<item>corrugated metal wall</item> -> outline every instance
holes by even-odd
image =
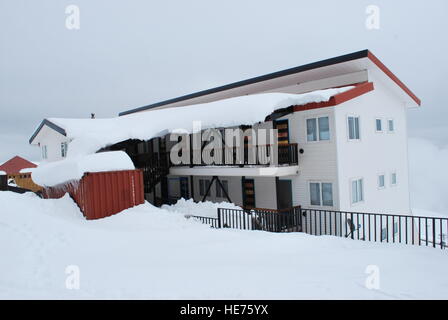
[[[137,205],[144,203],[143,176],[141,170],[127,170],[122,171],[91,173],[86,173],[80,181],[69,183],[55,187],[45,188],[42,193],[45,198],[61,198],[67,191],[77,204],[87,219],[98,219],[110,216]]]

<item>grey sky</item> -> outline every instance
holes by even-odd
[[[360,0],[330,1],[232,1],[189,0],[185,1],[164,1],[58,0],[0,0],[0,162],[18,154],[33,160],[39,160],[39,150],[28,145],[28,139],[42,119],[46,117],[88,117],[92,111],[99,117],[115,116],[121,111],[223,84],[363,49],[370,49],[403,81],[423,100],[423,109],[409,111],[409,128],[411,136],[422,136],[443,143],[448,140],[445,74],[448,70],[446,60],[448,21],[444,15],[448,12],[447,0],[411,1],[364,1]],[[81,12],[81,30],[68,30],[65,26],[65,7],[70,4],[78,5]],[[381,8],[381,30],[365,29],[366,8],[370,3]]]

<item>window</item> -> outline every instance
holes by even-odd
[[[397,184],[397,175],[396,173],[392,173],[391,176],[391,185],[393,186]]]
[[[311,119],[307,119],[307,141],[311,142],[312,141],[317,141],[317,122],[315,118]]]
[[[318,117],[319,136],[319,140],[322,141],[330,140],[329,120],[329,118],[327,117],[320,117],[319,119]]]
[[[393,119],[389,119],[388,122],[388,132],[394,132],[395,130],[394,124],[394,120]]]
[[[310,201],[311,205],[321,206],[320,195],[320,183],[310,183]]]
[[[310,183],[310,204],[314,206],[333,206],[333,202],[332,183],[327,183],[314,182]]]
[[[221,180],[221,183],[225,191],[225,193],[223,191],[221,187],[217,181],[216,184],[216,197],[222,198],[226,198],[225,194],[226,192],[228,195],[228,181],[224,180]]]
[[[363,201],[364,200],[363,191],[363,179],[355,179],[357,180],[352,180],[352,204],[358,203]]]
[[[350,117],[349,115],[348,120],[349,139],[350,140],[359,140],[360,138],[359,121],[359,117],[351,116]]]
[[[377,118],[375,123],[376,125],[376,132],[381,132],[383,131],[382,126],[382,119],[378,118]]]
[[[379,175],[378,178],[378,188],[385,188],[385,175],[383,174],[381,175]]]
[[[307,119],[307,140],[308,142],[319,141],[326,141],[330,140],[329,116],[325,116],[327,117],[323,117]]]
[[[47,146],[45,145],[43,146],[42,147],[42,157],[43,159],[47,159],[48,155],[47,150]]]
[[[66,157],[67,153],[67,144],[68,143],[65,142],[61,143],[61,155],[62,157]]]
[[[199,180],[200,188],[200,196],[204,196],[206,193],[210,185],[210,181],[208,180],[201,179]]]
[[[331,183],[322,183],[322,200],[323,206],[333,206],[333,202],[332,185]]]

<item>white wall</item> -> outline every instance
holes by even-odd
[[[374,80],[375,90],[345,103],[340,106],[335,107],[335,116],[337,136],[337,147],[340,197],[340,209],[348,211],[371,212],[388,212],[398,214],[410,214],[408,171],[407,146],[406,108],[392,92],[380,82]],[[360,142],[348,141],[347,115],[360,115]],[[351,204],[351,178],[363,178],[364,188],[364,202],[356,204]],[[378,117],[383,119],[383,133],[376,133],[375,120]],[[381,172],[385,174],[385,182],[386,186],[383,190],[378,188],[378,176]],[[387,133],[387,120],[390,118],[394,119],[395,133]],[[396,171],[398,183],[396,186],[391,186],[390,181],[391,173]]]
[[[338,209],[338,184],[337,161],[334,114],[334,107],[328,107],[311,110],[296,112],[280,119],[289,119],[289,134],[291,143],[298,143],[298,150],[303,149],[305,153],[299,155],[299,175],[284,177],[292,180],[293,205],[296,206],[300,205],[305,208],[324,208],[322,207],[314,207],[310,205],[309,185],[310,181],[329,182],[333,183],[333,191],[334,207],[324,207],[330,209]],[[307,142],[306,121],[308,118],[328,116],[330,127],[330,141],[325,141]]]
[[[48,162],[57,161],[63,159],[61,153],[61,143],[66,142],[68,143],[68,149],[69,147],[69,141],[66,136],[65,136],[46,126],[44,126],[38,135],[35,139],[33,143],[40,143],[40,154],[42,158],[42,149],[45,144],[47,147],[47,159],[42,159],[43,162],[47,161]]]
[[[259,208],[277,209],[277,201],[275,177],[246,177],[246,179],[254,179],[255,189],[255,206]],[[243,198],[241,177],[219,177],[220,181],[228,181],[228,194],[233,203],[239,206],[243,206]],[[180,190],[178,180],[175,180],[180,176],[169,175],[169,190],[174,190],[169,192],[169,197],[176,197],[180,196]],[[203,197],[200,194],[200,185],[199,180],[203,179],[211,181],[213,177],[211,176],[194,176],[194,197],[195,201],[201,201]],[[216,182],[214,182],[208,196],[206,197],[206,201],[219,202],[228,201],[224,194],[221,198],[216,196]],[[189,179],[189,190],[190,188],[190,176]]]
[[[218,177],[222,181],[224,180],[228,182],[228,192],[229,196],[234,204],[241,206],[242,204],[242,192],[241,177]],[[201,201],[203,197],[200,194],[200,185],[199,180],[203,179],[206,180],[211,181],[213,177],[211,176],[193,176],[194,186],[194,201]],[[227,201],[227,199],[223,193],[221,198],[216,196],[216,183],[214,181],[208,196],[206,197],[206,201],[219,202]],[[169,196],[180,196],[180,189],[179,184],[173,180],[169,182],[173,190],[178,190],[171,194],[170,192]],[[188,177],[188,183],[189,192],[191,192],[190,177]],[[179,176],[169,175],[168,178],[179,178]]]

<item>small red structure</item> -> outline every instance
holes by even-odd
[[[5,172],[9,175],[17,174],[20,173],[20,170],[30,168],[35,168],[38,166],[37,165],[19,156],[16,156],[11,159],[0,165],[0,171],[4,171]]]
[[[144,203],[143,173],[139,170],[126,170],[124,171],[101,172],[95,173],[85,173],[81,180],[75,182],[71,182],[54,187],[46,187],[42,192],[44,198],[49,199],[57,199],[62,197],[68,192],[88,220],[104,218],[115,214],[127,209]]]

